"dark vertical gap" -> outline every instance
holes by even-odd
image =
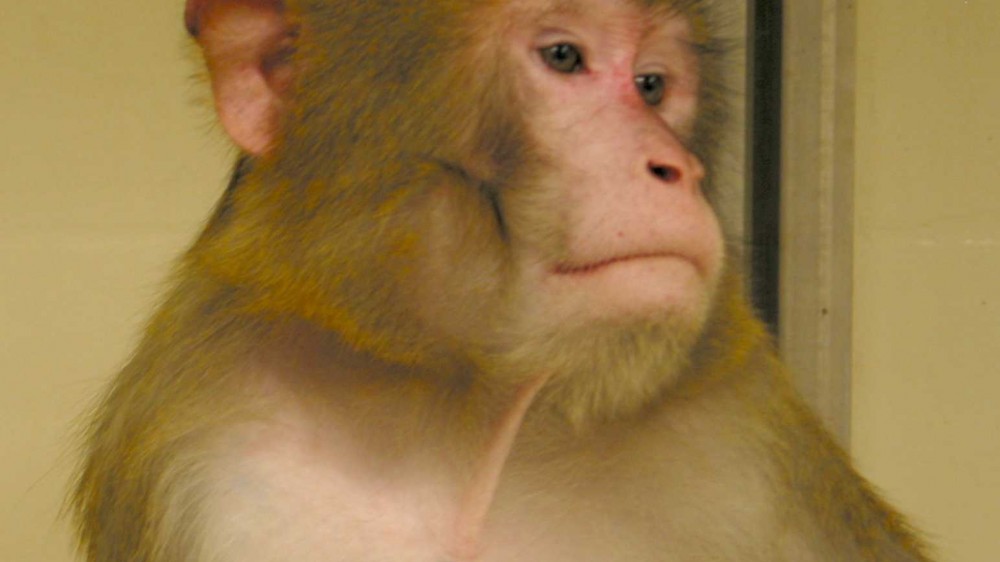
[[[779,284],[781,204],[780,178],[781,158],[783,0],[754,0],[750,5],[748,16],[749,38],[748,50],[749,134],[749,184],[748,197],[751,282],[751,298],[761,317],[776,336],[779,330]]]

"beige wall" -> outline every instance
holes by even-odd
[[[220,134],[212,134],[210,116],[191,77],[193,66],[185,58],[181,0],[37,0],[25,2],[6,0],[0,5],[0,358],[0,562],[62,562],[70,560],[68,535],[56,519],[74,453],[69,449],[71,424],[100,386],[123,361],[154,300],[170,259],[184,246],[221,191],[229,158]]]
[[[1000,2],[993,0],[863,0],[858,2],[857,166],[856,185],[853,449],[862,470],[923,525],[947,562],[993,562],[1000,559]]]
[[[69,447],[72,423],[108,375],[120,365],[155,298],[169,261],[190,238],[221,189],[231,156],[212,128],[182,49],[181,0],[79,2],[75,0],[8,2],[0,12],[0,240],[0,532],[0,562],[61,562],[71,560],[66,529],[56,521],[73,454]],[[1000,3],[989,0],[867,0],[860,2],[858,116],[857,313],[854,452],[870,477],[934,534],[949,562],[995,561],[1000,508],[1000,262]]]

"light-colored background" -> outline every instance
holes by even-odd
[[[157,295],[170,261],[195,233],[224,184],[232,154],[212,124],[180,29],[181,0],[80,2],[76,0],[7,1],[0,8],[0,268],[0,562],[63,562],[72,559],[66,526],[56,518],[74,455],[70,445],[74,422],[110,374],[122,363]],[[926,531],[946,562],[994,562],[1000,555],[1000,1],[992,0],[867,0],[858,3],[853,431],[851,449],[863,471]]]
[[[1000,3],[996,0],[859,0],[858,5],[855,232],[853,428],[851,448],[861,469],[929,533],[947,562],[995,562],[1000,559]]]

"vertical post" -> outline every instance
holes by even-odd
[[[845,447],[849,444],[850,432],[852,345],[854,129],[855,0],[795,0],[785,4],[781,184],[780,347],[802,393]]]

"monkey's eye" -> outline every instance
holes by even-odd
[[[657,74],[638,75],[635,79],[636,86],[639,93],[642,98],[647,105],[655,107],[661,103],[664,97],[666,88],[666,82],[664,76]]]
[[[583,56],[577,47],[571,44],[565,43],[560,43],[552,46],[540,49],[540,53],[544,61],[549,67],[558,72],[569,74],[578,72],[584,68]]]

